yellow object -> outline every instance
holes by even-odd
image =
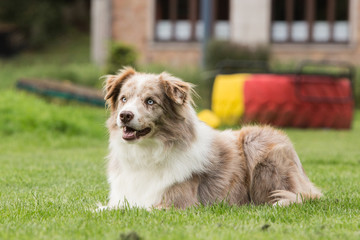
[[[216,127],[220,126],[220,120],[212,111],[208,110],[204,110],[198,113],[198,118],[202,121],[209,125],[210,126],[214,128],[218,128]]]
[[[246,80],[250,78],[251,74],[231,74],[227,75],[219,75],[215,78],[212,95],[212,110],[220,119],[221,123],[228,125],[234,125],[239,123],[240,119],[244,112],[245,105],[244,100],[244,84]]]

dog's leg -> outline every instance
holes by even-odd
[[[198,197],[198,190],[199,180],[197,176],[193,176],[192,178],[186,181],[181,183],[177,183],[167,189],[163,195],[160,203],[154,206],[155,209],[168,209],[172,207],[183,209],[191,206],[195,206],[199,204]]]
[[[266,159],[263,161],[258,163],[255,167],[253,171],[251,183],[250,188],[250,196],[253,203],[257,204],[270,203],[272,202],[271,193],[276,190],[286,190],[290,187],[284,182],[286,181],[277,168],[274,162],[270,159]]]
[[[250,195],[252,200],[255,204],[270,203],[279,206],[286,206],[292,203],[301,203],[306,199],[312,199],[321,197],[321,192],[312,184],[303,172],[291,158],[287,149],[280,145],[272,149],[264,160],[257,163],[253,171],[250,189]]]

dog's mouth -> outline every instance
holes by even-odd
[[[125,140],[129,141],[137,139],[146,135],[151,132],[151,128],[149,127],[145,128],[141,130],[137,130],[127,126],[124,126],[123,129],[123,134],[122,138]]]

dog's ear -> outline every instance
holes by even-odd
[[[136,73],[134,69],[130,67],[125,67],[119,71],[117,75],[110,75],[106,76],[105,89],[106,94],[105,95],[104,100],[105,98],[106,102],[113,111],[116,110],[116,102],[120,92],[121,87],[125,80]]]
[[[191,94],[193,91],[192,84],[185,82],[180,79],[175,77],[168,73],[164,72],[159,75],[159,77],[161,82],[164,88],[165,92],[166,95],[174,102],[179,105],[182,105],[187,102],[193,103],[192,101]]]

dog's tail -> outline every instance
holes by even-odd
[[[307,200],[318,199],[322,197],[322,193],[316,187],[312,187],[313,192],[303,193],[294,193],[289,191],[283,190],[278,190],[271,192],[270,198],[271,197],[273,201],[272,201],[274,206],[287,206],[293,203],[297,203],[300,204]]]

